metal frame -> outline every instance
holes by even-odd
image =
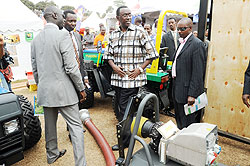
[[[143,139],[138,138],[137,134],[139,127],[140,122],[144,107],[145,107],[147,101],[152,98],[154,101],[155,118],[155,122],[158,122],[159,120],[159,108],[158,99],[156,95],[151,93],[149,93],[144,97],[139,106],[137,113],[134,127],[133,132],[131,136],[129,145],[127,155],[125,161],[125,166],[127,166],[131,163],[130,162],[132,155],[135,143],[135,140],[139,141],[143,146],[145,149],[146,154],[149,166],[153,166],[153,163],[149,149],[146,143]]]
[[[177,14],[182,15],[185,17],[189,17],[188,16],[186,13],[182,12],[180,12],[172,10],[165,10],[167,11],[162,11],[160,14],[158,21],[157,29],[156,42],[155,47],[157,52],[159,53],[160,49],[161,38],[162,34],[162,30],[164,18],[167,13]],[[146,72],[149,73],[156,74],[158,72],[159,58],[158,58],[154,60],[153,61],[150,69],[146,69]]]

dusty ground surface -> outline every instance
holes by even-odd
[[[117,143],[116,132],[116,128],[115,128],[117,121],[114,115],[110,98],[105,99],[101,99],[99,94],[95,94],[95,103],[93,108],[89,109],[90,115],[92,120],[97,127],[102,133],[108,142],[111,146]],[[250,145],[245,144],[232,140],[223,137],[219,137],[219,145],[223,148],[217,159],[217,162],[232,166],[235,165],[246,166],[250,166]],[[17,166],[44,166],[48,165],[46,161],[45,141],[44,132],[44,119],[41,115],[40,119],[42,126],[42,136],[39,142],[32,148],[24,152],[24,159],[17,163],[13,165]],[[74,165],[73,153],[72,146],[69,140],[65,122],[60,114],[59,116],[58,123],[58,144],[60,149],[67,149],[67,153],[61,158],[52,165],[57,166],[65,166]],[[105,166],[106,164],[103,155],[91,134],[87,131],[85,134],[85,153],[88,166]],[[26,88],[24,87],[25,83],[20,83],[16,84],[13,84],[14,92],[17,94],[21,94],[29,98],[30,101],[33,102],[33,98],[36,92],[31,92]],[[164,115],[160,115],[160,121],[166,122],[171,119]],[[135,150],[139,149],[142,147],[137,143]],[[118,156],[118,152],[114,152],[116,159]]]

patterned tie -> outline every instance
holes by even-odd
[[[78,68],[80,68],[80,62],[78,54],[75,43],[74,42],[72,37],[72,33],[69,32],[73,45],[75,51],[77,63],[78,63]]]

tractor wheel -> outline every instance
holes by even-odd
[[[88,88],[85,89],[86,95],[87,93],[86,100],[84,102],[80,103],[79,104],[79,109],[86,109],[92,107],[94,103],[94,92],[92,88],[88,89]]]
[[[116,100],[116,96],[115,94],[112,98],[112,107],[114,111],[116,118],[119,122],[121,121],[123,117],[122,116],[120,112],[120,107],[119,109],[118,102]]]
[[[24,133],[25,141],[25,146],[24,150],[26,150],[32,147],[40,140],[41,136],[42,129],[41,128],[41,124],[39,118],[36,116],[34,116],[34,110],[32,105],[28,100],[27,98],[21,95],[18,96],[20,102],[21,108],[23,112]]]

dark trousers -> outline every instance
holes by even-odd
[[[117,103],[118,101],[118,105],[120,109],[120,112],[123,118],[126,109],[129,98],[131,96],[138,93],[139,88],[126,88],[114,87],[116,98]]]
[[[118,102],[118,106],[120,107],[120,112],[123,118],[126,109],[129,98],[131,96],[138,93],[139,88],[126,88],[114,87],[116,98],[116,102]],[[129,142],[130,140],[131,134],[130,130],[124,132],[126,133],[124,134],[122,142],[123,142],[123,145],[125,148],[129,146]],[[132,121],[131,122],[132,124]]]
[[[173,88],[173,96],[174,106],[175,114],[175,118],[177,125],[177,126],[180,130],[184,128],[189,126],[190,124],[194,123],[198,123],[200,122],[197,117],[198,115],[199,113],[200,115],[200,110],[197,111],[189,115],[185,115],[184,106],[187,103],[179,103],[177,102],[175,96],[175,92]],[[174,84],[173,87],[174,89]]]

